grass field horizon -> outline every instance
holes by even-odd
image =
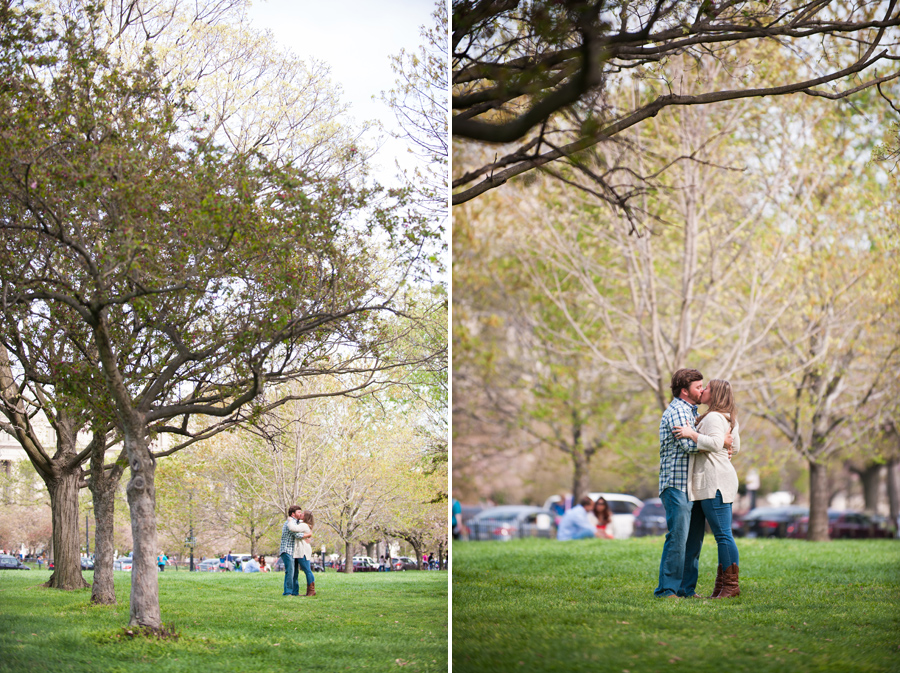
[[[453,673],[524,671],[643,673],[679,671],[703,672],[804,673],[810,672],[881,673],[900,669],[900,540],[858,540],[811,543],[800,540],[737,540],[741,558],[741,597],[725,600],[655,599],[662,537],[611,541],[596,540],[568,542],[533,539],[504,542],[471,542],[453,545]],[[708,596],[714,583],[716,556],[714,539],[707,535],[701,557],[699,592]]]
[[[129,618],[130,573],[116,572],[117,606],[91,606],[90,589],[66,592],[41,587],[51,574],[45,571],[7,571],[0,573],[0,672],[159,673],[189,671],[196,673],[307,671],[321,673],[363,669],[369,671],[445,672],[448,667],[448,574],[437,571],[345,574],[330,572],[316,574],[317,597],[282,597],[283,574],[204,573],[166,572],[160,576],[160,599],[163,622],[179,632],[177,642],[122,637]],[[83,573],[90,582],[92,572]]]

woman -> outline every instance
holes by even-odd
[[[604,539],[613,539],[612,527],[611,524],[612,518],[608,503],[603,497],[599,497],[594,504],[593,511],[594,517],[597,519],[596,530],[597,528],[596,537]]]
[[[295,542],[293,555],[296,561],[305,574],[307,583],[307,591],[305,596],[312,596],[316,595],[315,588],[315,579],[310,567],[310,562],[312,551],[307,537],[300,537],[307,533],[311,534],[311,530],[314,524],[314,517],[312,512],[308,511],[303,511],[299,523],[299,533]]]
[[[728,381],[713,379],[702,393],[700,403],[708,405],[707,411],[697,419],[697,430],[687,426],[677,426],[673,433],[680,438],[687,438],[696,442],[700,453],[691,454],[689,463],[688,500],[699,502],[716,540],[718,552],[718,570],[713,593],[709,598],[728,598],[739,596],[739,559],[738,552],[732,533],[732,507],[738,488],[738,478],[724,445],[725,435],[730,431],[733,438],[733,454],[740,450],[736,407],[731,386]]]
[[[259,555],[258,559],[258,563],[260,568],[260,572],[269,572],[269,568],[266,564],[265,556]]]

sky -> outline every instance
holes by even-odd
[[[394,87],[395,77],[388,58],[404,48],[410,52],[415,51],[420,42],[420,25],[431,26],[434,0],[345,0],[339,3],[328,3],[317,0],[255,0],[249,13],[252,22],[257,28],[270,31],[276,40],[302,58],[313,58],[330,64],[332,81],[343,88],[343,101],[350,103],[352,116],[356,121],[377,120],[390,129],[395,129],[397,125],[392,111],[385,103],[371,97]],[[403,159],[406,153],[405,145],[388,137],[374,161],[393,175],[395,158]]]

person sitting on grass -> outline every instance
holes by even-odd
[[[593,513],[597,520],[596,529],[596,536],[605,539],[613,539],[612,524],[611,526],[612,516],[608,503],[603,497],[599,497],[593,507]]]
[[[561,517],[557,531],[557,539],[563,541],[579,539],[594,538],[596,535],[596,525],[592,523],[589,517],[589,512],[593,505],[593,501],[589,496],[584,495],[577,506],[572,508]]]

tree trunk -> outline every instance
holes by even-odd
[[[809,525],[807,539],[811,541],[829,541],[828,528],[828,516],[827,512],[828,502],[828,488],[827,467],[823,464],[809,461],[810,485],[810,506]]]
[[[574,469],[573,490],[573,505],[578,504],[579,500],[590,491],[589,459],[582,447],[577,446],[572,454],[573,465]]]
[[[51,501],[53,546],[54,571],[45,586],[67,590],[83,589],[90,586],[82,576],[80,561],[80,537],[78,533],[79,510],[78,497],[80,470],[66,470],[57,463],[56,476],[47,483]]]
[[[344,572],[348,574],[352,574],[354,570],[353,568],[352,555],[352,546],[349,541],[345,541],[345,567]]]
[[[105,437],[95,437],[95,445],[92,450],[90,487],[92,495],[95,517],[95,545],[94,580],[92,589],[91,602],[97,604],[116,604],[113,568],[114,560],[114,523],[115,497],[118,484],[124,469],[118,462],[112,469],[105,471],[103,466],[105,455]]]
[[[889,461],[887,467],[887,488],[890,512],[890,516],[892,525],[897,525],[900,514],[900,484],[898,484],[898,478],[897,467],[900,462],[895,458]],[[898,537],[900,537],[900,531],[898,531]]]
[[[150,453],[145,428],[132,426],[126,429],[124,439],[131,470],[131,478],[126,488],[131,517],[133,542],[134,546],[130,606],[130,625],[160,629],[162,625],[158,591],[158,568],[156,559],[159,552],[155,506],[155,461]]]
[[[418,570],[423,570],[422,563],[422,556],[421,545],[416,541],[408,539],[407,540],[413,547],[415,555]]]
[[[864,508],[867,513],[874,515],[877,511],[879,488],[881,480],[882,464],[870,464],[861,470],[856,471],[859,476],[862,487],[864,499]]]

